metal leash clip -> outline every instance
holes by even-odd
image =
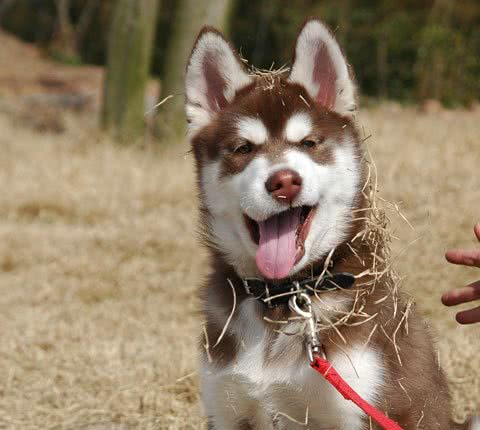
[[[326,359],[320,340],[319,340],[316,331],[316,322],[315,317],[312,311],[312,303],[310,297],[305,293],[298,293],[290,298],[288,303],[290,309],[298,315],[306,320],[307,326],[305,343],[306,347],[307,356],[310,363],[314,362],[314,355],[319,355]]]

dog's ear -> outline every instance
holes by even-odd
[[[190,130],[195,130],[207,124],[214,114],[230,103],[233,99],[237,90],[249,84],[251,79],[246,72],[239,56],[231,47],[220,32],[210,27],[204,27],[198,35],[188,62],[186,73],[186,114]]]
[[[302,85],[316,102],[343,115],[351,116],[356,109],[355,96],[355,85],[349,73],[349,69],[344,56],[336,40],[328,28],[320,20],[312,19],[306,22],[298,35],[295,48],[293,64],[289,80]]]

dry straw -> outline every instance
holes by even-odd
[[[193,429],[207,428],[199,407],[198,377],[190,376],[198,367],[194,357],[201,326],[196,292],[207,266],[194,232],[196,199],[195,180],[191,159],[184,160],[185,145],[157,151],[138,148],[122,148],[103,141],[88,129],[95,119],[69,118],[66,134],[41,134],[19,126],[1,113],[0,126],[2,144],[0,183],[4,184],[0,198],[1,231],[0,254],[1,283],[0,321],[3,333],[0,348],[0,375],[5,375],[0,405],[0,427],[10,430],[48,428],[79,429],[93,423],[108,422],[143,429]],[[457,421],[479,411],[480,383],[478,327],[457,327],[452,311],[443,308],[438,297],[443,290],[478,280],[478,272],[446,264],[442,256],[444,248],[476,246],[470,226],[477,220],[479,195],[477,154],[480,135],[479,111],[453,111],[430,114],[384,104],[374,109],[362,110],[361,120],[376,138],[368,141],[381,175],[382,194],[390,200],[403,201],[402,211],[413,221],[417,232],[395,230],[395,234],[413,244],[401,255],[401,242],[392,242],[392,252],[402,273],[410,275],[401,288],[413,293],[423,313],[434,327],[451,390]],[[384,333],[374,318],[372,336]],[[388,214],[395,224],[395,206],[386,205]],[[412,241],[420,234],[429,240]],[[379,213],[373,219],[386,221]],[[373,212],[356,215],[373,217]],[[377,196],[378,205],[386,204]],[[391,297],[380,298],[382,304]]]

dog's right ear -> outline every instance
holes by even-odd
[[[354,83],[344,56],[335,38],[328,28],[320,21],[316,19],[310,19],[305,23],[298,36],[295,48],[294,60],[289,80],[302,85],[317,103],[327,108],[347,116],[352,116],[356,108],[356,93]]]
[[[209,123],[214,115],[232,101],[237,90],[249,84],[251,81],[238,55],[231,47],[220,32],[210,27],[204,27],[198,35],[188,62],[186,73],[186,114],[190,131],[196,130]]]

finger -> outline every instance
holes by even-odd
[[[475,234],[478,240],[480,241],[480,223],[476,223],[478,224],[475,224],[474,229]]]
[[[455,249],[451,249],[446,252],[445,257],[450,263],[468,266],[473,266],[480,267],[480,250],[471,250]]]
[[[460,288],[453,289],[446,292],[442,295],[442,303],[447,306],[454,306],[463,303],[470,302],[475,300],[480,299],[480,280],[475,282],[464,287]]]
[[[480,322],[480,306],[475,308],[457,313],[456,318],[457,322],[461,324],[469,324],[476,323]]]

